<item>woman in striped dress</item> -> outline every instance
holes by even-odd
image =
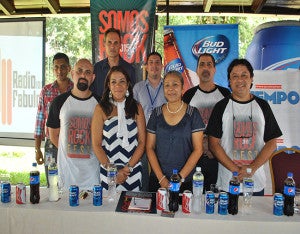
[[[132,88],[129,77],[124,69],[120,66],[113,66],[109,72],[105,81],[105,90],[101,100],[95,109],[92,121],[91,130],[93,151],[101,163],[100,176],[102,186],[108,190],[106,164],[111,163],[116,164],[118,168],[117,179],[117,191],[139,191],[141,187],[141,174],[142,168],[140,159],[143,154],[145,146],[146,130],[144,113],[141,105],[134,100]]]

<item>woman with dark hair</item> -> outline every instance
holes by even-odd
[[[100,102],[96,107],[94,113],[91,126],[92,140],[92,144],[94,152],[101,164],[100,175],[102,186],[108,190],[106,164],[111,163],[116,164],[118,168],[117,179],[117,191],[126,191],[128,190],[139,191],[141,187],[141,175],[142,168],[140,159],[143,154],[145,146],[146,132],[145,119],[142,106],[134,100],[132,88],[129,77],[124,69],[120,66],[115,66],[110,69],[105,81],[105,88],[104,93]]]
[[[152,169],[150,174],[149,183],[149,191],[156,192],[161,187],[168,188],[173,169],[177,169],[181,178],[180,192],[187,190],[192,190],[192,176],[195,171],[195,167],[203,152],[202,142],[203,138],[203,133],[205,126],[198,110],[182,101],[183,87],[183,78],[180,72],[174,71],[170,71],[164,76],[163,84],[164,94],[168,103],[154,109],[147,125],[147,141],[146,148],[148,159]]]

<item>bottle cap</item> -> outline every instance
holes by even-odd
[[[196,171],[199,172],[201,172],[201,167],[196,167]]]
[[[287,177],[293,177],[293,173],[292,172],[288,172]]]
[[[252,168],[247,168],[246,170],[247,174],[251,174],[252,172]]]
[[[178,172],[178,170],[177,169],[173,169],[173,174],[177,174]]]
[[[36,161],[35,163],[34,161],[32,164],[33,167],[36,167],[37,165]]]
[[[234,171],[233,174],[233,176],[238,176],[238,172]]]

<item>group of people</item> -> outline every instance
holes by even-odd
[[[104,41],[107,58],[93,65],[88,59],[78,59],[72,70],[67,55],[60,53],[56,54],[53,59],[54,72],[56,79],[54,83],[45,86],[41,91],[37,115],[35,135],[36,161],[40,164],[44,163],[46,175],[48,163],[51,157],[57,159],[60,178],[65,187],[75,184],[82,189],[90,189],[95,184],[101,183],[104,188],[108,189],[107,174],[107,164],[114,163],[117,167],[117,189],[121,191],[128,190],[137,191],[141,190],[155,192],[161,187],[168,188],[173,169],[177,169],[181,180],[180,191],[192,190],[192,179],[196,166],[200,166],[204,175],[204,189],[209,190],[210,184],[217,184],[224,191],[228,191],[228,184],[233,171],[238,171],[240,181],[247,175],[246,168],[251,167],[255,184],[254,191],[256,195],[263,195],[266,182],[266,178],[263,166],[276,148],[276,139],[282,134],[270,107],[267,102],[250,93],[254,75],[252,65],[246,59],[235,59],[228,67],[228,81],[230,90],[214,83],[216,68],[214,57],[210,54],[201,54],[198,59],[196,72],[199,78],[199,84],[183,93],[183,78],[180,72],[170,71],[162,77],[163,64],[161,55],[156,52],[149,53],[146,64],[147,79],[136,83],[134,68],[120,57],[121,39],[120,31],[112,28],[105,32]],[[45,151],[44,158],[40,149],[41,141],[45,138]],[[71,72],[73,82],[67,76]]]

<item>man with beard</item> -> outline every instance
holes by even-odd
[[[52,83],[45,85],[41,91],[39,97],[39,101],[36,119],[34,136],[35,140],[35,155],[37,163],[41,165],[44,163],[45,167],[45,172],[48,186],[49,186],[48,177],[48,165],[53,157],[57,161],[57,149],[50,140],[48,128],[45,128],[46,123],[48,116],[49,109],[50,105],[54,98],[61,94],[71,90],[73,87],[73,83],[69,77],[68,79],[68,75],[71,69],[68,56],[63,53],[56,53],[53,58],[53,72],[56,78],[56,80]],[[42,140],[45,140],[45,149],[44,158],[41,149],[41,144]]]
[[[49,129],[50,138],[53,143],[58,149],[58,173],[63,187],[66,188],[73,184],[77,185],[82,189],[92,189],[93,185],[100,183],[99,178],[100,168],[98,160],[92,152],[90,128],[91,124],[91,119],[93,115],[95,106],[97,105],[99,98],[92,93],[89,88],[95,77],[93,73],[93,66],[89,60],[85,59],[80,59],[75,65],[71,73],[74,83],[74,89],[55,98],[50,107],[49,116],[47,121],[47,125]]]
[[[96,63],[94,67],[95,79],[91,86],[92,91],[99,96],[102,96],[104,89],[104,82],[107,75],[110,69],[114,66],[122,66],[126,71],[130,78],[131,86],[132,84],[132,88],[136,82],[135,71],[134,67],[123,59],[119,54],[122,46],[120,30],[114,28],[110,28],[105,31],[104,37],[104,42],[105,50],[107,58],[104,59]]]
[[[199,85],[194,87],[190,89],[185,92],[183,97],[183,101],[192,106],[195,106],[199,111],[205,125],[207,126],[211,113],[215,104],[222,99],[230,94],[229,90],[214,83],[214,77],[216,70],[214,57],[211,54],[205,53],[198,57],[197,65],[197,69],[196,71],[199,78]],[[197,165],[201,167],[204,178],[204,191],[210,190],[210,185],[215,184],[217,180],[218,170],[218,162],[211,152],[208,148],[208,140],[206,135],[204,135],[203,142],[203,154],[200,159]]]

